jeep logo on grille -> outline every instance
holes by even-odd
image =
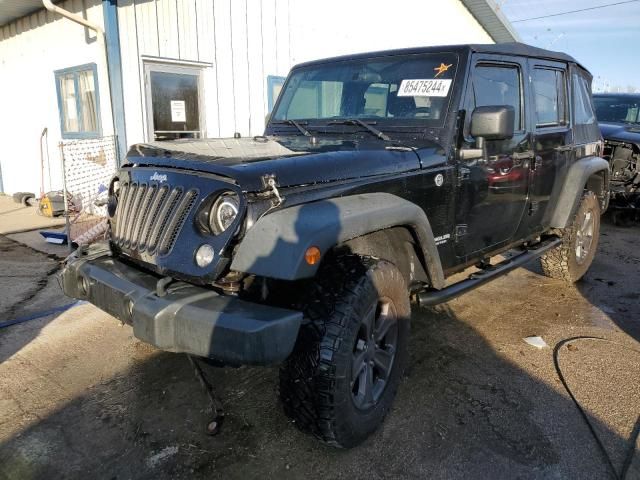
[[[152,181],[156,181],[160,183],[168,181],[167,180],[167,175],[165,174],[159,174],[158,172],[154,172],[154,173],[150,178],[149,180]]]

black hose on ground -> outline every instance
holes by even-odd
[[[640,431],[640,415],[638,416],[631,434],[629,451],[626,456],[620,474],[618,474],[611,458],[602,442],[598,436],[594,427],[585,411],[575,397],[564,377],[559,364],[558,355],[562,346],[572,341],[588,339],[612,343],[637,353],[640,354],[640,351],[633,349],[614,341],[599,337],[591,336],[576,336],[561,341],[554,347],[553,356],[554,366],[557,374],[561,382],[568,394],[575,404],[588,427],[601,452],[605,459],[613,478],[617,480],[625,480],[629,468],[633,459],[636,444]]]

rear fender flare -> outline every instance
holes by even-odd
[[[384,193],[371,193],[323,200],[286,208],[264,216],[249,229],[237,248],[231,266],[231,270],[284,280],[295,280],[314,277],[319,265],[309,265],[305,260],[305,251],[312,246],[318,247],[323,256],[335,246],[352,239],[383,229],[400,226],[408,227],[415,237],[420,249],[431,284],[435,289],[443,288],[445,281],[442,267],[430,223],[422,209],[416,205],[395,195]]]
[[[601,157],[591,156],[576,161],[570,168],[564,180],[560,194],[550,222],[551,228],[566,228],[570,223],[578,207],[583,191],[587,185],[591,176],[601,172],[604,176],[604,189],[601,200],[605,207],[608,200],[609,168],[608,162]],[[595,193],[600,195],[600,191]]]

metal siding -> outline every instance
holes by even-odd
[[[262,30],[262,45],[263,53],[262,62],[264,74],[262,81],[263,88],[267,90],[267,76],[277,76],[283,73],[278,71],[277,62],[278,53],[276,47],[276,32],[275,28],[276,16],[276,9],[275,0],[262,0],[262,14],[261,18]],[[268,110],[268,99],[266,94],[263,99],[263,110],[266,114]]]
[[[195,0],[176,0],[177,20],[178,24],[179,44],[179,58],[185,60],[198,61],[199,57],[198,52],[198,41],[197,14]]]
[[[129,143],[141,142],[145,140],[145,133],[146,120],[143,108],[143,93],[144,81],[141,75],[141,69],[139,56],[136,15],[134,0],[118,0],[118,14],[122,60],[122,77],[127,137]]]
[[[158,31],[159,41],[159,49],[161,57],[178,59],[180,56],[180,39],[178,31],[178,18],[176,4],[176,0],[156,0],[157,10]]]
[[[231,17],[231,0],[217,0],[214,2],[215,30],[215,45],[217,64],[218,95],[220,122],[220,136],[232,136],[236,130],[235,94],[236,95],[234,83],[234,67],[232,46]]]
[[[249,83],[249,95],[251,99],[249,116],[251,125],[249,134],[253,135],[262,134],[264,129],[264,118],[265,76],[263,69],[262,28],[260,2],[252,2],[253,9],[249,9],[247,17],[247,33],[248,37],[247,46],[248,73]]]
[[[141,1],[137,0],[135,3],[135,12],[136,30],[138,34],[137,39],[138,50],[140,55],[160,56],[159,41],[159,20],[156,12],[157,8],[155,1]]]
[[[195,0],[195,7],[197,12],[196,25],[198,49],[198,60],[202,62],[215,63],[215,45],[214,47],[215,35],[214,15],[213,2],[210,0]]]
[[[247,10],[246,0],[233,0],[231,3],[231,24],[233,63],[234,100],[235,124],[235,130],[244,135],[249,135],[250,129],[250,120],[249,115],[250,104],[252,100],[250,97],[248,71],[247,38]]]
[[[198,46],[199,61],[211,63],[212,67],[203,69],[204,98],[202,102],[204,106],[206,114],[206,135],[210,137],[215,137],[220,135],[220,121],[218,103],[219,94],[218,89],[217,71],[218,67],[216,59],[215,44],[214,6],[212,0],[196,0],[197,18]]]
[[[275,20],[276,40],[276,49],[278,53],[277,64],[277,68],[279,72],[285,72],[290,68],[289,21],[290,23],[289,12],[289,0],[276,0],[276,16]]]

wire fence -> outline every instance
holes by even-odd
[[[103,236],[106,231],[107,206],[108,186],[117,169],[118,162],[116,136],[108,136],[94,139],[70,140],[61,142],[61,150],[63,163],[64,181],[66,187],[70,220],[69,237],[72,242],[79,244],[88,243]]]

